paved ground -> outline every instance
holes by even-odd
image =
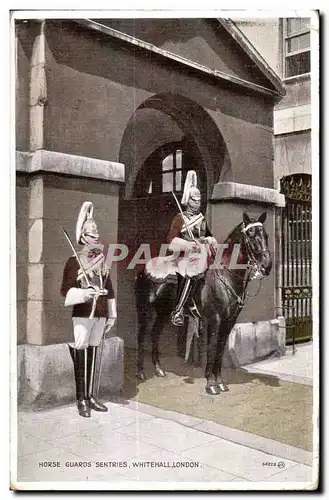
[[[313,450],[312,412],[313,406],[313,395],[312,380],[309,376],[310,360],[306,359],[311,352],[311,346],[300,346],[293,357],[289,350],[284,359],[276,358],[237,369],[223,368],[222,375],[229,387],[229,391],[213,396],[206,394],[204,372],[201,367],[186,363],[178,356],[161,356],[161,362],[167,373],[167,377],[159,378],[154,375],[154,369],[150,354],[146,356],[145,362],[146,382],[136,384],[136,351],[127,349],[125,353],[125,379],[122,395],[127,399],[136,401],[162,409],[192,416],[277,441],[309,451]],[[298,375],[293,375],[294,369]]]
[[[283,380],[309,385],[312,385],[313,381],[313,359],[314,343],[307,343],[305,344],[300,344],[295,346],[295,353],[293,353],[292,347],[288,346],[284,357],[279,358],[256,363],[244,366],[244,369],[253,373],[261,373],[267,375],[273,375]]]
[[[108,403],[109,412],[104,414],[93,412],[90,419],[80,418],[74,404],[46,411],[32,412],[18,412],[18,455],[16,488],[21,489],[35,489],[37,481],[39,489],[85,489],[87,480],[89,488],[109,490],[168,489],[219,489],[223,490],[238,489],[275,489],[300,490],[312,488],[316,480],[316,457],[310,452],[275,441],[198,418],[170,411],[166,411],[133,401],[117,398]],[[289,354],[275,365],[270,361],[258,365],[257,369],[270,371],[279,369],[279,378],[293,373],[291,358]],[[308,378],[309,373],[305,369],[299,376]],[[308,359],[312,356],[308,347]],[[293,358],[298,365],[299,358]]]

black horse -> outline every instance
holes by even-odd
[[[249,281],[256,278],[262,279],[270,273],[272,265],[271,255],[268,249],[268,237],[263,225],[266,219],[266,213],[262,213],[258,220],[250,218],[247,214],[243,214],[243,220],[229,235],[225,241],[225,249],[222,254],[221,265],[210,265],[202,279],[198,281],[196,297],[199,310],[203,319],[203,326],[207,334],[207,361],[205,370],[206,384],[206,392],[210,394],[218,394],[229,389],[221,377],[222,361],[225,345],[229,335],[245,302],[246,290]],[[157,377],[166,375],[161,366],[159,356],[159,337],[175,305],[178,286],[178,280],[176,275],[170,275],[161,283],[156,283],[146,274],[145,269],[137,275],[135,286],[136,303],[139,323],[138,338],[137,378],[145,381],[144,364],[144,346],[146,334],[150,332],[152,343],[152,359]],[[237,262],[241,267],[231,268],[230,263],[233,250],[237,248],[236,244],[240,244],[240,248]]]

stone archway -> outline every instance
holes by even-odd
[[[184,96],[172,94],[158,94],[146,100],[136,109],[128,123],[123,136],[120,149],[119,159],[126,167],[126,187],[124,196],[127,200],[132,196],[133,186],[141,165],[140,151],[138,142],[143,135],[143,143],[148,142],[145,138],[149,133],[143,127],[150,117],[154,120],[158,116],[159,122],[152,121],[152,125],[155,131],[161,128],[161,135],[164,139],[152,137],[156,147],[168,142],[178,140],[184,135],[192,140],[196,146],[205,168],[207,179],[207,195],[209,199],[214,184],[218,181],[222,171],[227,171],[231,169],[229,155],[223,138],[216,124],[207,112],[198,104]],[[141,134],[139,132],[139,123],[143,123]]]
[[[165,243],[171,220],[178,210],[170,190],[159,182],[157,193],[149,192],[148,176],[159,180],[160,176],[165,175],[161,170],[162,162],[166,161],[177,151],[182,152],[182,163],[181,182],[174,190],[180,200],[186,172],[192,169],[196,169],[203,198],[203,212],[207,211],[207,201],[210,197],[214,184],[218,181],[223,168],[227,170],[230,164],[226,146],[216,125],[204,109],[186,97],[168,94],[161,94],[147,99],[133,114],[126,127],[121,144],[119,161],[125,165],[126,175],[126,185],[122,188],[119,205],[119,242],[129,248],[129,258],[118,268],[118,300],[121,308],[127,313],[119,319],[119,329],[125,336],[126,346],[136,347],[136,327],[137,321],[133,289],[136,270],[126,268],[129,261],[141,243],[153,244],[153,249],[158,250],[160,244]],[[165,350],[175,343],[174,337],[166,335],[167,343]],[[148,186],[140,190],[141,182]]]

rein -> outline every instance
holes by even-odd
[[[243,278],[225,266],[223,265],[221,269],[223,269],[233,276],[239,279],[244,282],[242,294],[240,295],[237,294],[232,286],[217,272],[217,276],[227,289],[230,291],[237,301],[238,305],[241,309],[244,305],[247,297],[252,298],[256,297],[259,293],[262,285],[261,280],[260,281],[257,292],[253,295],[247,294],[247,287],[250,281],[251,273],[256,264],[258,271],[259,267],[258,262],[256,258],[266,252],[266,248],[262,250],[256,254],[253,251],[249,240],[245,232],[251,227],[258,225],[263,226],[260,222],[256,222],[248,225],[247,227],[243,227],[241,231],[246,249],[248,258],[247,267],[245,274]]]

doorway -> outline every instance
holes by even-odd
[[[149,156],[140,170],[136,179],[132,201],[136,203],[137,209],[136,232],[136,241],[138,245],[146,243],[151,246],[152,257],[157,255],[160,250],[161,244],[167,243],[167,236],[171,222],[179,210],[178,206],[172,193],[174,192],[179,202],[182,196],[185,181],[188,170],[193,169],[197,172],[198,186],[202,195],[203,205],[201,210],[205,211],[207,202],[206,197],[206,177],[200,156],[196,146],[190,138],[182,141],[165,144],[156,150]]]
[[[121,189],[119,205],[119,225],[118,236],[119,242],[129,247],[128,263],[142,243],[151,245],[151,256],[158,255],[161,245],[167,243],[167,236],[172,220],[179,210],[171,191],[181,200],[186,175],[188,170],[196,171],[202,198],[202,212],[206,214],[208,200],[211,195],[214,185],[219,179],[222,169],[227,172],[230,168],[230,162],[225,144],[218,128],[208,113],[196,103],[183,96],[168,94],[158,94],[146,100],[131,116],[122,139],[119,161],[125,165],[126,173],[126,185]],[[135,302],[134,287],[137,268],[129,269],[123,265],[118,268],[118,327],[127,347],[137,348],[137,315]],[[161,337],[160,349],[163,354],[175,355],[177,351],[177,331],[169,324]]]

